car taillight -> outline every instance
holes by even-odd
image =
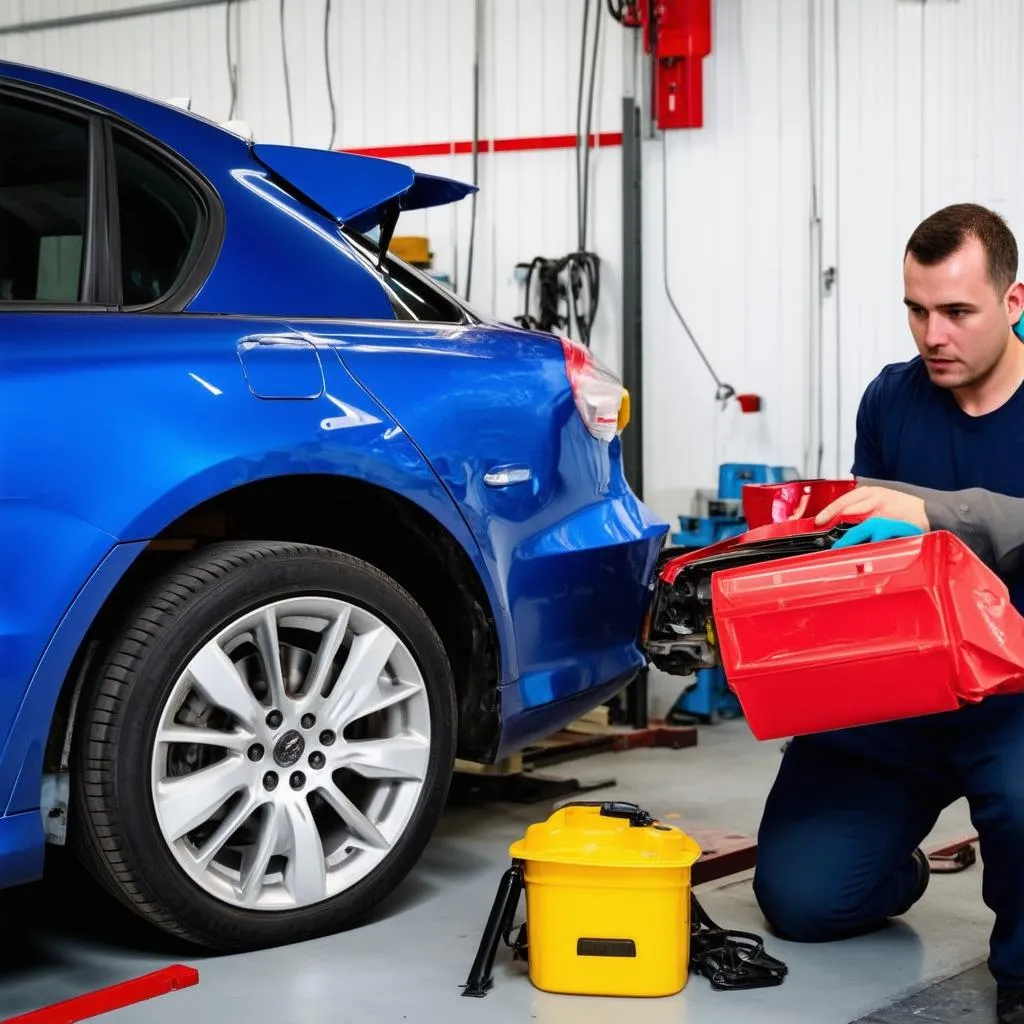
[[[630,404],[629,395],[619,379],[609,370],[584,346],[568,338],[561,339],[564,354],[567,375],[578,411],[590,433],[600,440],[609,442],[625,429],[630,417]]]

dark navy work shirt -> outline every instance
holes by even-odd
[[[932,385],[920,356],[908,362],[886,366],[865,391],[857,414],[855,454],[852,470],[854,475],[945,490],[979,487],[1002,494],[1024,498],[1024,386],[1019,389],[1003,406],[983,416],[969,416],[959,407],[951,391]],[[1024,577],[1006,580],[1014,606],[1024,614]]]

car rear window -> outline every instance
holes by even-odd
[[[117,182],[117,202],[120,244],[122,304],[129,307],[149,305],[165,297],[179,285],[192,266],[203,238],[204,213],[201,201],[190,185],[143,145],[118,129],[112,132]]]

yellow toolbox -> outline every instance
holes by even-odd
[[[389,251],[398,258],[413,265],[422,266],[429,266],[432,258],[429,248],[429,239],[424,236],[394,236],[391,241]]]
[[[528,941],[518,943],[519,952],[527,948],[530,980],[540,990],[564,994],[655,997],[676,994],[686,985],[690,958],[690,871],[701,852],[695,841],[679,829],[660,823],[635,804],[616,802],[579,802],[557,809],[547,820],[530,826],[524,837],[509,848],[514,863],[503,879],[464,995],[482,995],[491,987],[490,969],[498,936],[509,933],[521,886],[526,890]]]

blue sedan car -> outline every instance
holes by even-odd
[[[108,891],[156,925],[210,949],[241,950],[307,938],[349,926],[392,890],[418,859],[441,813],[456,756],[490,763],[546,735],[619,691],[646,662],[638,640],[666,527],[634,497],[622,472],[620,433],[628,420],[628,396],[617,379],[577,343],[489,321],[387,250],[400,211],[456,202],[472,188],[388,161],[254,142],[175,106],[29,67],[0,62],[0,886],[40,877],[46,841],[70,844]]]

